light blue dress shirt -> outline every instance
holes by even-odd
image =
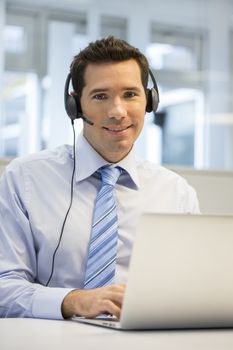
[[[52,151],[46,150],[36,154],[14,160],[7,168],[0,180],[0,317],[29,317],[62,319],[61,305],[66,294],[75,288],[83,288],[94,203],[97,193],[101,186],[101,182],[96,170],[107,163],[89,144],[81,134],[77,140],[76,155],[76,170],[74,182],[74,195],[72,207],[65,226],[60,246],[56,255],[53,277],[48,287],[45,286],[51,271],[53,253],[57,245],[65,215],[69,206],[71,178],[73,166],[72,146],[61,146]],[[116,186],[116,193],[119,227],[118,255],[116,269],[116,283],[126,282],[130,256],[135,233],[136,218],[141,212],[199,213],[199,206],[195,191],[189,186],[185,180],[176,174],[162,167],[137,159],[133,149],[118,165],[122,167],[124,171]]]

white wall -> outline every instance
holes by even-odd
[[[197,193],[200,204],[200,209],[203,214],[228,214],[233,215],[233,172],[212,171],[202,170],[196,170],[185,168],[175,168],[175,167],[171,169],[176,172],[185,178],[188,182],[188,183],[194,187]]]

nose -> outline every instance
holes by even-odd
[[[124,104],[124,101],[121,100],[121,98],[116,98],[111,101],[111,105],[109,106],[108,115],[109,118],[113,118],[119,120],[127,116],[127,112],[126,108]]]

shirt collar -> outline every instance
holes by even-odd
[[[98,153],[95,150],[81,133],[77,138],[76,149],[76,172],[75,176],[77,182],[81,181],[87,178],[97,171],[101,167],[105,165],[112,164],[108,162]],[[137,169],[137,163],[135,155],[134,149],[132,149],[127,156],[117,163],[115,165],[119,166],[125,170],[125,174],[121,182],[126,186],[131,188],[138,189],[139,187],[139,179]]]

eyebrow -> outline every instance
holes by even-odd
[[[106,92],[110,90],[109,88],[103,88],[99,87],[101,88],[96,88],[91,90],[89,93],[89,95],[91,95],[97,93]],[[123,87],[122,91],[123,90],[130,91],[139,91],[137,92],[141,91],[141,89],[135,86],[131,86],[133,87]]]
[[[104,88],[95,88],[97,89],[92,89],[89,93],[89,95],[91,95],[95,93],[104,92],[108,91],[110,89]]]

